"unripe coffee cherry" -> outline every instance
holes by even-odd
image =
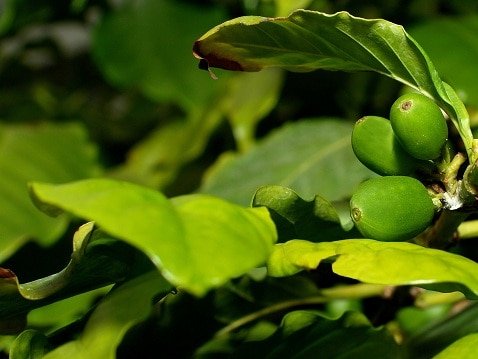
[[[358,120],[354,126],[351,138],[352,147],[355,154],[361,163],[371,170],[383,176],[398,175],[412,175],[418,167],[420,161],[410,155],[402,148],[395,135],[389,120],[385,118],[376,116],[366,116]]]
[[[350,204],[352,218],[357,228],[364,237],[384,241],[401,241],[411,239],[425,230],[430,224],[434,216],[435,208],[426,188],[421,182],[416,179],[405,176],[388,176],[370,179],[360,184],[357,190],[351,199]]]
[[[432,160],[438,158],[449,134],[446,122],[439,106],[433,101],[424,95],[417,93],[408,93],[398,98],[391,107],[390,116],[391,125],[402,147],[411,155],[416,158],[424,160]]]

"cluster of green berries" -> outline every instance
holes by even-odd
[[[419,93],[408,93],[398,98],[391,107],[389,120],[383,117],[371,116],[362,117],[355,125],[352,135],[352,145],[354,153],[361,162],[370,169],[383,177],[372,178],[362,183],[352,197],[350,202],[351,216],[357,228],[365,237],[383,241],[398,241],[411,239],[425,230],[432,222],[436,211],[435,206],[427,189],[422,182],[415,178],[417,172],[432,165],[434,161],[440,158],[448,136],[448,130],[446,120],[439,106],[429,98]]]

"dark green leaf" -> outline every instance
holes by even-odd
[[[384,329],[374,329],[362,314],[350,312],[345,314],[340,318],[336,320],[327,319],[317,312],[307,311],[295,311],[285,315],[280,326],[274,334],[263,340],[256,340],[246,341],[233,350],[232,358],[313,358],[318,356],[326,358],[371,358],[393,358],[398,357],[400,353],[399,348],[389,333]]]
[[[166,295],[170,289],[170,284],[165,281],[157,271],[152,271],[126,282],[113,290],[103,299],[91,314],[80,337],[57,348],[47,354],[44,359],[84,358],[95,359],[116,359],[116,350],[127,330],[137,323],[145,319],[150,313],[155,300],[158,295]]]
[[[27,324],[29,328],[48,328],[48,331],[54,331],[80,320],[87,313],[97,300],[103,296],[111,289],[111,285],[92,290],[70,297],[69,296],[73,293],[64,293],[65,299],[58,300],[58,296],[54,297],[55,302],[34,309],[29,312],[27,318]],[[109,248],[114,250],[114,247]]]
[[[478,305],[473,302],[470,306],[454,314],[449,315],[441,320],[437,323],[434,322],[423,328],[420,332],[416,333],[404,343],[409,353],[409,357],[420,359],[425,359],[437,354],[442,350],[445,350],[441,358],[467,358],[467,350],[471,348],[476,357],[476,344],[471,345],[467,348],[462,347],[466,343],[476,343],[476,337],[464,339],[464,343],[458,339],[465,338],[469,335],[478,332]],[[456,355],[446,355],[448,353],[452,354],[457,349]],[[445,348],[452,345],[449,352]],[[458,341],[455,348],[453,343]]]
[[[202,105],[212,93],[217,86],[207,74],[197,71],[197,66],[191,58],[191,45],[198,34],[223,19],[223,14],[215,8],[203,6],[201,8],[182,2],[167,0],[147,0],[128,4],[117,11],[104,18],[95,29],[93,39],[93,55],[100,68],[109,80],[120,86],[137,87],[144,93],[155,100],[176,102],[188,110]]]
[[[352,124],[342,120],[324,119],[320,120],[306,120],[286,125],[272,134],[247,153],[233,158],[214,169],[206,179],[201,189],[202,192],[213,194],[246,206],[258,188],[267,185],[280,185],[290,188],[304,198],[313,198],[317,193],[329,200],[337,200],[349,197],[361,181],[374,175],[357,160],[350,145],[350,138],[352,130]]]
[[[50,345],[47,338],[44,334],[39,331],[30,329],[23,332],[16,338],[11,347],[10,352],[10,359],[39,359],[43,358],[45,354],[49,351]]]
[[[294,240],[281,244],[277,244],[268,264],[269,274],[275,276],[285,276],[304,270],[317,268],[320,262],[327,259],[335,258],[332,268],[336,274],[372,284],[393,285],[409,285],[426,286],[433,284],[434,289],[447,292],[459,290],[469,297],[474,299],[478,298],[478,278],[474,275],[478,270],[478,264],[473,261],[462,256],[439,250],[427,248],[407,242],[383,242],[367,239],[350,239],[333,242],[316,243],[300,240]]]

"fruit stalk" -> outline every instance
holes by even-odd
[[[452,243],[453,239],[457,237],[457,230],[460,225],[469,215],[469,213],[455,210],[446,210],[446,209],[441,212],[437,221],[429,228],[415,239],[416,243],[425,247],[440,249],[447,249]]]

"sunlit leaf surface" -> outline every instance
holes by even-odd
[[[201,296],[210,288],[221,284],[233,277],[238,276],[265,262],[268,257],[276,238],[275,228],[265,208],[243,208],[220,199],[203,195],[194,195],[175,198],[172,202],[168,200],[159,192],[129,183],[106,179],[86,180],[59,186],[38,183],[32,185],[32,195],[40,207],[48,212],[60,209],[96,222],[98,226],[110,234],[127,242],[144,252],[171,282]]]
[[[269,273],[274,276],[290,275],[302,270],[313,269],[317,268],[321,261],[328,259],[335,259],[332,268],[335,273],[367,283],[389,285],[428,285],[433,284],[434,289],[448,291],[462,290],[469,298],[478,298],[478,264],[473,261],[462,256],[439,250],[427,248],[406,242],[383,242],[367,239],[350,239],[340,241],[324,243],[313,243],[301,240],[294,240],[281,244],[277,244],[268,264]]]

